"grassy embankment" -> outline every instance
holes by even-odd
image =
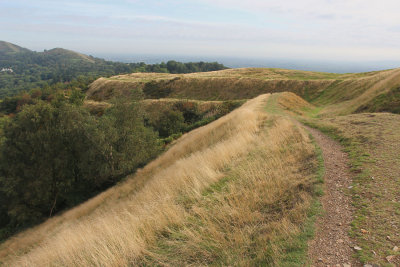
[[[310,126],[318,128],[327,134],[341,142],[351,159],[351,169],[353,173],[353,183],[352,188],[346,189],[351,195],[356,209],[350,235],[355,239],[357,245],[363,249],[356,254],[362,263],[374,263],[383,266],[396,266],[400,264],[400,252],[392,250],[400,244],[399,230],[400,226],[400,178],[400,115],[385,113],[373,113],[353,114],[341,116],[336,116],[330,112],[332,107],[343,113],[346,105],[312,107],[298,101],[292,101],[289,94],[275,95],[277,102],[282,108]]]
[[[75,266],[144,264],[179,265],[186,264],[243,265],[272,264],[291,265],[304,262],[304,240],[310,236],[310,223],[306,223],[315,208],[315,185],[319,182],[315,175],[318,168],[318,162],[314,147],[307,133],[286,117],[264,111],[268,96],[264,95],[246,103],[240,108],[218,120],[184,135],[167,152],[119,185],[103,193],[87,202],[9,240],[1,245],[0,258],[4,265],[35,266],[68,265]]]
[[[353,184],[351,188],[343,189],[352,196],[352,203],[356,207],[350,235],[355,239],[356,244],[363,249],[354,255],[363,263],[377,264],[381,266],[400,266],[400,252],[393,249],[400,244],[400,162],[400,115],[388,113],[366,113],[337,116],[331,113],[332,107],[337,111],[344,114],[347,106],[342,104],[327,106],[313,106],[288,93],[271,95],[270,99],[279,106],[272,109],[275,113],[285,111],[308,125],[319,129],[341,143],[350,157],[353,176]]]
[[[353,184],[351,188],[345,189],[352,197],[353,204],[356,208],[350,234],[355,240],[356,244],[363,249],[355,254],[362,263],[377,264],[381,266],[400,266],[400,252],[392,249],[400,245],[400,194],[400,115],[388,113],[366,113],[337,116],[336,112],[345,113],[348,106],[340,102],[336,105],[320,106],[313,106],[299,100],[289,94],[285,93],[273,96],[281,108],[303,122],[322,131],[340,142],[350,157],[353,176]],[[395,87],[399,86],[400,82]]]
[[[207,100],[221,100],[250,99],[264,93],[285,92],[292,92],[314,104],[326,107],[324,113],[334,115],[344,115],[352,113],[386,111],[399,113],[400,93],[400,69],[350,74],[336,74],[277,69],[251,69],[232,69],[214,72],[187,74],[170,74],[138,73],[99,79],[93,83],[88,91],[88,98],[94,100],[106,100],[118,93],[128,94],[133,90],[138,90],[143,92],[146,98],[177,98]]]

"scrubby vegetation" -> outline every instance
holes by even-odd
[[[190,100],[168,99],[164,99],[160,100],[146,100],[142,102],[147,115],[146,120],[148,125],[152,127],[158,132],[160,137],[166,138],[172,135],[186,132],[206,124],[227,114],[241,105],[245,101],[200,101]]]

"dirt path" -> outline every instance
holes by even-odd
[[[315,238],[309,242],[309,250],[308,255],[312,266],[339,266],[343,267],[354,266],[361,266],[360,263],[356,262],[352,256],[356,245],[348,236],[352,219],[352,208],[350,196],[346,195],[345,193],[351,185],[351,178],[348,163],[347,154],[341,151],[341,147],[339,144],[323,134],[318,130],[306,127],[311,133],[322,150],[325,166],[324,184],[325,190],[325,194],[321,197],[321,201],[324,211],[323,215],[316,221],[316,231]]]

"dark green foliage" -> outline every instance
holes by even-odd
[[[99,126],[105,137],[109,148],[108,163],[109,171],[114,179],[123,176],[132,171],[136,168],[144,165],[158,153],[157,134],[150,128],[145,127],[143,110],[140,106],[138,102],[122,98],[114,101],[113,106],[101,117]]]
[[[163,98],[168,97],[168,96],[172,91],[171,89],[167,87],[168,83],[172,82],[170,81],[159,81],[161,82],[155,81],[151,81],[146,83],[143,89],[143,92],[146,97],[146,98],[155,99]]]
[[[201,62],[195,63],[191,62],[187,63],[183,63],[174,61],[168,61],[166,65],[166,67],[169,73],[189,73],[200,72],[213,71],[225,69],[227,68],[223,65],[216,62],[209,63],[205,62]]]
[[[198,102],[181,100],[171,105],[160,106],[158,111],[155,113],[153,112],[151,117],[146,117],[147,124],[159,133],[159,136],[163,139],[165,143],[168,143],[175,138],[168,138],[174,135],[180,136],[178,135],[181,133],[187,132],[207,124],[227,114],[236,108],[242,105],[244,101],[225,101],[210,110],[200,111]]]
[[[119,181],[124,176],[150,161],[160,151],[156,133],[144,126],[143,114],[137,100],[116,101],[113,106],[100,118],[92,115],[81,106],[82,96],[80,92],[72,90],[68,96],[61,94],[54,94],[52,101],[46,101],[35,99],[36,103],[22,106],[22,110],[5,123],[0,152],[0,239],[4,238],[19,229],[39,222],[60,211],[78,204]]]
[[[36,222],[45,216],[49,216],[59,209],[68,204],[68,193],[78,185],[101,184],[100,171],[96,165],[104,155],[93,152],[93,145],[101,144],[100,135],[96,134],[96,124],[83,109],[65,103],[59,108],[49,103],[41,102],[35,105],[26,106],[4,129],[5,142],[3,144],[1,152],[1,169],[3,178],[3,188],[8,200],[8,213],[12,223],[16,225],[23,225]]]
[[[130,68],[125,64],[106,61],[101,59],[81,56],[79,54],[66,50],[62,50],[58,53],[50,52],[35,52],[26,50],[16,53],[10,53],[0,52],[0,69],[11,67],[14,72],[0,72],[0,97],[14,95],[22,91],[28,91],[36,87],[42,88],[49,84],[64,83],[68,83],[78,79],[84,75],[92,80],[100,76],[109,76],[118,73],[126,73],[130,72]],[[125,68],[121,68],[122,64]]]
[[[73,104],[80,105],[83,103],[85,96],[81,88],[85,86],[76,87],[74,82],[71,86],[66,86],[59,84],[54,85],[51,87],[47,86],[41,89],[34,89],[27,93],[24,92],[12,97],[8,97],[4,98],[0,104],[0,113],[7,114],[13,114],[17,113],[22,110],[24,105],[29,105],[37,103],[43,100],[49,102],[53,101],[56,97],[61,97],[62,101],[64,101],[66,96],[67,97],[66,101]]]
[[[186,125],[184,121],[184,117],[182,113],[182,112],[172,109],[171,110],[167,110],[161,114],[161,115],[158,119],[154,124],[155,128],[159,133],[160,137],[167,137],[173,134],[177,133],[182,132]]]
[[[196,122],[202,118],[202,114],[200,112],[198,108],[198,105],[194,102],[184,101],[180,101],[182,102],[177,102],[174,106],[175,109],[181,112],[184,118],[184,122],[187,124],[192,124]]]

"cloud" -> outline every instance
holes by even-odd
[[[373,59],[396,58],[400,60],[400,23],[397,12],[400,8],[400,1],[386,0],[377,1],[367,0],[288,0],[284,1],[256,0],[145,0],[116,0],[112,2],[103,0],[93,1],[62,0],[58,1],[42,0],[33,1],[21,0],[2,0],[0,7],[0,35],[5,38],[25,40],[24,46],[29,47],[30,42],[37,44],[42,43],[43,48],[51,48],[52,43],[62,47],[64,42],[72,46],[67,48],[79,50],[79,46],[92,47],[93,51],[107,52],[111,48],[127,53],[132,50],[138,53],[143,52],[150,53],[149,49],[153,49],[155,53],[193,53],[235,55],[267,57],[272,55],[281,57],[314,58]]]

